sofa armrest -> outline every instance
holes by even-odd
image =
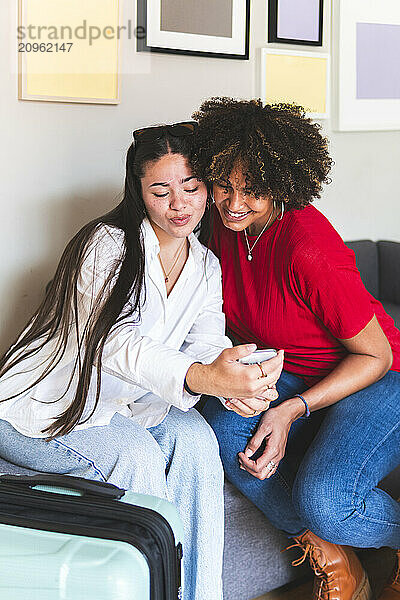
[[[379,270],[379,298],[380,300],[400,305],[400,243],[389,241],[379,241],[377,244],[378,248]]]
[[[378,258],[378,253],[377,244],[370,240],[358,240],[345,242],[348,247],[355,252],[356,264],[358,269],[359,269],[362,280],[366,288],[375,298],[379,298]]]

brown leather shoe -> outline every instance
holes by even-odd
[[[301,547],[304,551],[303,556],[292,563],[295,567],[301,564],[308,558],[315,575],[314,586],[312,600],[371,600],[372,594],[367,575],[356,555],[349,547],[332,544],[323,540],[308,530],[300,536],[293,539],[297,542],[288,548]]]
[[[400,550],[397,550],[396,563],[394,571],[391,579],[388,585],[384,589],[381,596],[380,595],[379,600],[400,600]]]

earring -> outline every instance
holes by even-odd
[[[207,197],[206,208],[208,209],[212,208],[211,207],[215,202],[213,195],[214,194],[210,191]]]
[[[281,221],[284,215],[285,207],[284,203],[285,202],[281,201],[281,212],[279,217],[277,217],[277,220]],[[277,204],[274,198],[273,204],[275,211],[277,208]]]

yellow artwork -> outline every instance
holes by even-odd
[[[262,98],[264,102],[269,103],[284,102],[295,103],[304,107],[309,116],[316,118],[327,118],[329,113],[329,96],[328,92],[329,76],[329,56],[322,53],[286,51],[263,49],[262,72]]]
[[[119,45],[120,29],[119,0],[19,0],[18,52],[19,56],[19,100],[41,100],[67,102],[105,103],[115,104],[119,103]]]

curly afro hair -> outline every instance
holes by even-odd
[[[247,184],[256,196],[268,195],[278,202],[284,201],[287,210],[303,208],[315,199],[320,197],[322,184],[330,182],[328,175],[333,162],[329,155],[327,141],[320,133],[321,126],[307,118],[302,107],[292,104],[262,104],[261,100],[241,101],[226,97],[215,97],[204,102],[192,116],[199,124],[193,137],[193,154],[191,162],[194,170],[198,177],[211,183],[228,179],[234,165],[239,162],[244,172]]]

